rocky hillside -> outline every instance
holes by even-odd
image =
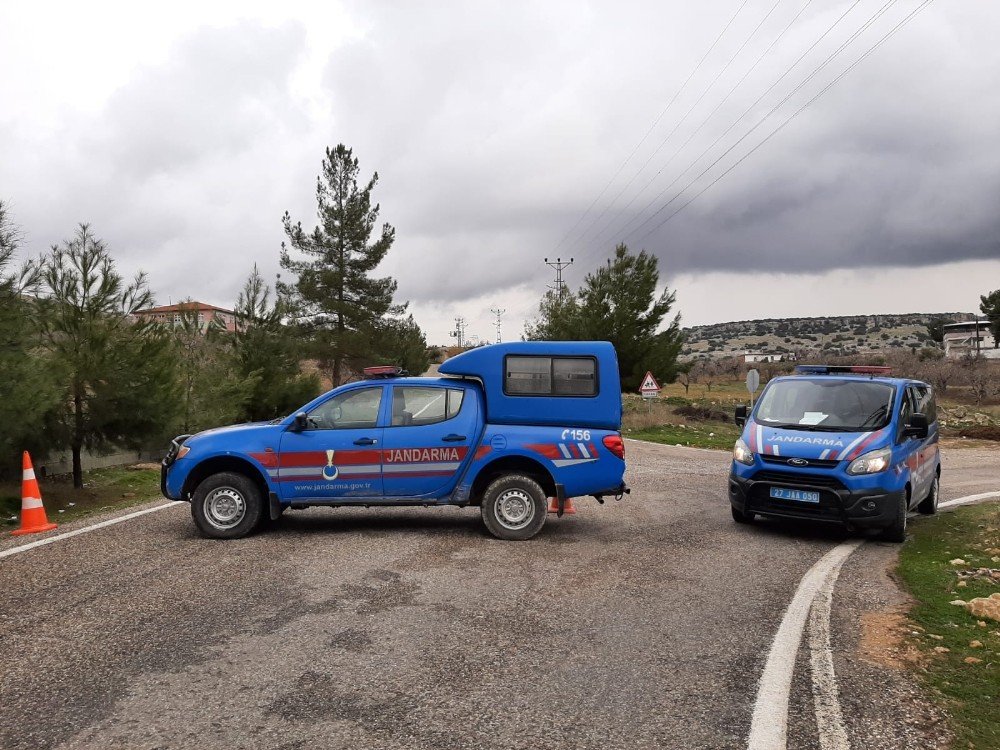
[[[904,314],[752,320],[697,326],[685,329],[687,339],[682,355],[690,357],[702,355],[721,357],[752,351],[787,353],[820,351],[836,355],[848,355],[877,351],[892,347],[919,348],[930,342],[926,325],[936,318],[954,322],[972,319],[971,313],[913,313]]]

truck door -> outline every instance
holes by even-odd
[[[912,386],[907,386],[904,392],[897,428],[897,450],[899,454],[899,460],[904,463],[909,471],[911,490],[911,504],[922,498],[926,492],[923,479],[923,468],[921,464],[922,448],[922,441],[910,436],[906,436],[904,431],[911,415],[917,411],[916,404],[916,396]]]
[[[391,389],[391,418],[384,432],[383,459],[384,492],[387,497],[407,497],[432,496],[449,492],[479,431],[478,401],[472,393],[461,387],[394,385]]]
[[[282,498],[288,500],[329,500],[348,497],[378,497],[382,496],[381,456],[382,428],[377,426],[386,388],[382,385],[356,388],[338,393],[312,410],[307,416],[307,428],[299,432],[287,431],[283,434],[280,447],[278,475]]]

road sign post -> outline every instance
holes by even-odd
[[[760,381],[760,375],[757,369],[751,369],[747,372],[746,381],[746,386],[750,396],[750,407],[753,408],[755,393],[759,389]]]
[[[652,400],[657,397],[661,389],[659,385],[653,376],[651,371],[647,371],[640,386],[639,391],[644,400],[648,402],[648,409],[651,413],[652,405]]]

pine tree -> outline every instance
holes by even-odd
[[[255,265],[239,296],[235,311],[237,325],[233,340],[239,372],[245,377],[255,377],[256,381],[244,406],[244,417],[250,421],[261,421],[289,414],[294,409],[313,399],[320,391],[319,377],[314,373],[304,374],[300,369],[301,340],[284,322],[284,309],[280,300],[272,304],[270,289]]]
[[[651,370],[661,382],[672,382],[677,376],[677,359],[683,343],[679,313],[662,332],[660,327],[675,303],[675,293],[666,288],[656,296],[659,275],[656,258],[643,250],[634,256],[623,243],[616,247],[614,258],[587,276],[581,289],[574,295],[549,292],[541,302],[539,320],[525,330],[526,338],[537,340],[608,340],[614,344],[618,355],[620,375],[623,389],[636,390],[646,370]]]
[[[36,320],[37,312],[33,294],[37,287],[38,265],[30,261],[15,268],[13,259],[21,243],[21,233],[10,217],[6,204],[0,200],[0,475],[20,469],[20,451],[27,449],[35,452],[44,447],[42,428],[44,415],[56,402],[57,394],[45,361],[38,353]]]
[[[397,365],[413,375],[421,375],[426,371],[430,363],[427,342],[424,334],[417,324],[412,315],[405,318],[387,320],[383,327],[378,344],[379,359],[383,362]]]
[[[373,341],[386,316],[403,314],[406,306],[394,304],[393,298],[398,283],[390,277],[375,278],[371,275],[393,244],[396,230],[387,223],[383,223],[375,241],[370,241],[378,223],[380,206],[372,203],[371,193],[378,181],[377,173],[363,186],[358,183],[359,165],[350,148],[340,143],[334,150],[327,148],[316,190],[319,225],[308,233],[286,213],[282,220],[289,245],[282,244],[281,267],[295,275],[294,283],[278,282],[279,294],[289,302],[291,317],[311,334],[321,366],[329,372],[334,385],[342,383],[350,367],[356,367],[371,354]]]
[[[993,336],[995,348],[1000,348],[1000,289],[993,291],[986,295],[981,295],[980,311],[985,315],[989,322],[989,327]]]
[[[53,438],[72,451],[74,487],[82,487],[82,449],[100,449],[109,444],[139,447],[144,439],[161,436],[176,409],[177,395],[171,342],[166,332],[154,325],[133,320],[134,312],[153,303],[144,275],[140,273],[127,284],[116,270],[106,245],[83,223],[73,239],[53,248],[44,260],[41,274],[43,294],[39,301],[43,344],[47,350],[62,393],[54,418]]]

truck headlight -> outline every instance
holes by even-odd
[[[889,467],[891,460],[891,449],[887,447],[875,450],[864,454],[851,462],[847,469],[847,473],[853,475],[861,475],[878,473],[884,471]]]
[[[735,461],[745,465],[753,465],[754,461],[754,455],[742,438],[736,441],[733,451],[733,457]]]

